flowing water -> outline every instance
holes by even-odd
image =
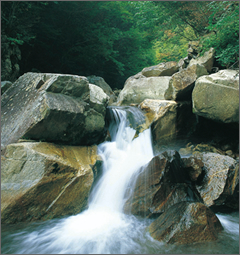
[[[141,167],[147,164],[154,157],[152,146],[150,129],[145,130],[136,137],[136,130],[129,126],[136,126],[144,123],[144,117],[138,109],[129,107],[125,108],[116,107],[110,111],[112,119],[109,129],[112,140],[111,142],[105,142],[98,146],[98,151],[103,160],[103,174],[93,190],[89,199],[89,208],[80,214],[60,219],[49,220],[45,222],[25,223],[21,223],[13,225],[2,225],[1,238],[1,254],[14,254],[18,253],[27,254],[34,254],[38,253],[45,254],[54,254],[58,253],[63,254],[164,254],[183,253],[230,254],[239,253],[239,236],[238,213],[232,213],[231,215],[217,214],[224,228],[217,241],[206,243],[201,243],[190,245],[169,245],[156,241],[148,234],[147,227],[154,220],[138,218],[132,215],[127,215],[123,213],[124,204],[130,194],[131,188]],[[133,120],[129,124],[129,118]]]

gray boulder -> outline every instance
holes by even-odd
[[[205,76],[200,77],[196,82],[192,95],[193,105],[193,109],[194,113],[200,116],[225,123],[239,122],[239,77],[237,71],[233,70],[222,70],[217,73]]]
[[[173,61],[169,61],[171,62],[162,63],[158,64],[159,65],[144,68],[141,73],[146,77],[161,76],[171,76],[179,70],[179,64]]]
[[[26,73],[17,80],[2,96],[1,121],[2,126],[1,135],[1,144],[2,148],[9,144],[17,141],[22,137],[37,140],[43,140],[51,142],[78,145],[89,145],[100,142],[103,138],[104,134],[106,108],[108,101],[108,96],[103,92],[99,93],[100,88],[95,88],[89,85],[87,78],[82,76],[72,75],[33,73]]]
[[[197,57],[199,53],[199,41],[189,41],[188,46],[188,51],[187,49],[188,54],[188,58],[190,59],[197,58]]]
[[[98,76],[92,75],[90,76],[87,77],[87,78],[89,82],[90,83],[96,85],[102,89],[110,98],[109,102],[111,105],[111,103],[116,101],[117,99],[117,97],[114,92],[113,92],[111,87],[107,84],[103,78]]]
[[[120,93],[118,97],[118,105],[128,105],[133,104],[131,103],[137,104],[141,103],[143,100],[148,99],[164,99],[164,96],[165,92],[169,85],[169,81],[171,77],[165,76],[160,76],[162,77],[158,77],[140,78],[136,79],[132,77],[127,80],[122,91]]]
[[[191,94],[195,84],[195,81],[200,77],[204,75],[207,75],[208,73],[205,67],[201,65],[197,64],[188,67],[174,74],[171,78],[169,82],[169,86],[164,95],[165,99],[170,100],[191,100]]]
[[[209,73],[211,72],[213,66],[214,60],[215,50],[214,48],[210,48],[210,50],[204,53],[204,55],[195,59],[194,58],[190,60],[189,66],[197,64],[202,65],[206,68]]]

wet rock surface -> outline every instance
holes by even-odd
[[[218,233],[223,229],[220,222],[215,214],[207,207],[201,203],[181,202],[174,205],[156,219],[149,227],[149,231],[151,236],[155,239],[166,242],[170,244],[176,243],[179,244],[185,244],[199,242],[210,241],[217,240]]]
[[[125,205],[125,211],[137,215],[149,217],[155,217],[161,213],[162,213],[175,204],[182,201],[202,201],[202,200],[198,192],[191,182],[180,155],[175,151],[167,151],[153,158],[147,166],[142,171],[137,178],[134,190],[132,195]]]
[[[202,153],[202,162],[203,162],[206,174],[201,184],[197,186],[197,188],[203,199],[205,204],[208,206],[227,206],[231,203],[227,203],[233,198],[235,190],[238,188],[239,182],[239,163],[231,157],[214,153]],[[231,207],[236,209],[238,208],[238,204],[231,204]]]
[[[2,156],[1,169],[1,223],[12,223],[24,221],[30,221],[43,220],[79,213],[87,207],[88,203],[88,197],[94,181],[99,175],[101,168],[101,159],[97,154],[97,146],[88,147],[66,146],[56,145],[49,143],[37,143],[24,142],[8,145],[4,156]]]

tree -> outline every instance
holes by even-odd
[[[221,66],[225,68],[234,67],[236,68],[239,67],[239,3],[236,1],[227,1],[215,2],[209,2],[208,7],[212,14],[209,17],[209,24],[206,29],[211,33],[201,39],[203,45],[202,48],[202,53],[211,47],[214,47],[216,51],[216,56],[217,60]]]
[[[44,12],[41,13],[41,23],[35,26],[36,38],[33,50],[30,57],[23,66],[23,73],[33,67],[43,72],[56,72],[76,74],[87,76],[93,74],[101,76],[114,86],[118,87],[122,87],[126,79],[130,76],[140,71],[144,67],[155,63],[154,51],[152,47],[152,34],[148,31],[140,29],[136,24],[137,18],[135,8],[132,2],[97,2],[91,1],[69,2],[64,1],[57,4],[50,2]],[[22,46],[24,54],[28,51],[28,47]]]

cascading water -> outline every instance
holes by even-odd
[[[109,125],[112,142],[105,142],[98,146],[98,150],[103,160],[103,173],[101,178],[92,191],[89,201],[89,208],[80,214],[62,219],[57,219],[42,223],[32,223],[23,229],[12,234],[5,234],[2,238],[2,253],[22,253],[27,254],[37,253],[48,254],[52,253],[69,254],[134,254],[192,253],[215,253],[211,249],[217,250],[225,254],[219,242],[211,242],[211,247],[196,244],[192,246],[180,246],[168,245],[158,242],[151,238],[146,229],[146,227],[153,221],[148,219],[138,219],[132,215],[127,215],[123,213],[124,202],[129,198],[126,192],[132,186],[132,182],[142,167],[152,159],[153,154],[150,129],[145,130],[136,137],[136,130],[129,126],[129,118],[134,116],[133,125],[137,126],[144,121],[144,117],[137,108],[130,107],[126,108],[117,107],[110,110],[113,122]],[[229,223],[236,228],[234,234],[236,237],[237,223],[233,220],[229,221],[222,216],[226,229]],[[227,243],[234,242],[236,251],[236,240],[232,240],[232,235]],[[231,253],[228,248],[226,253]]]

